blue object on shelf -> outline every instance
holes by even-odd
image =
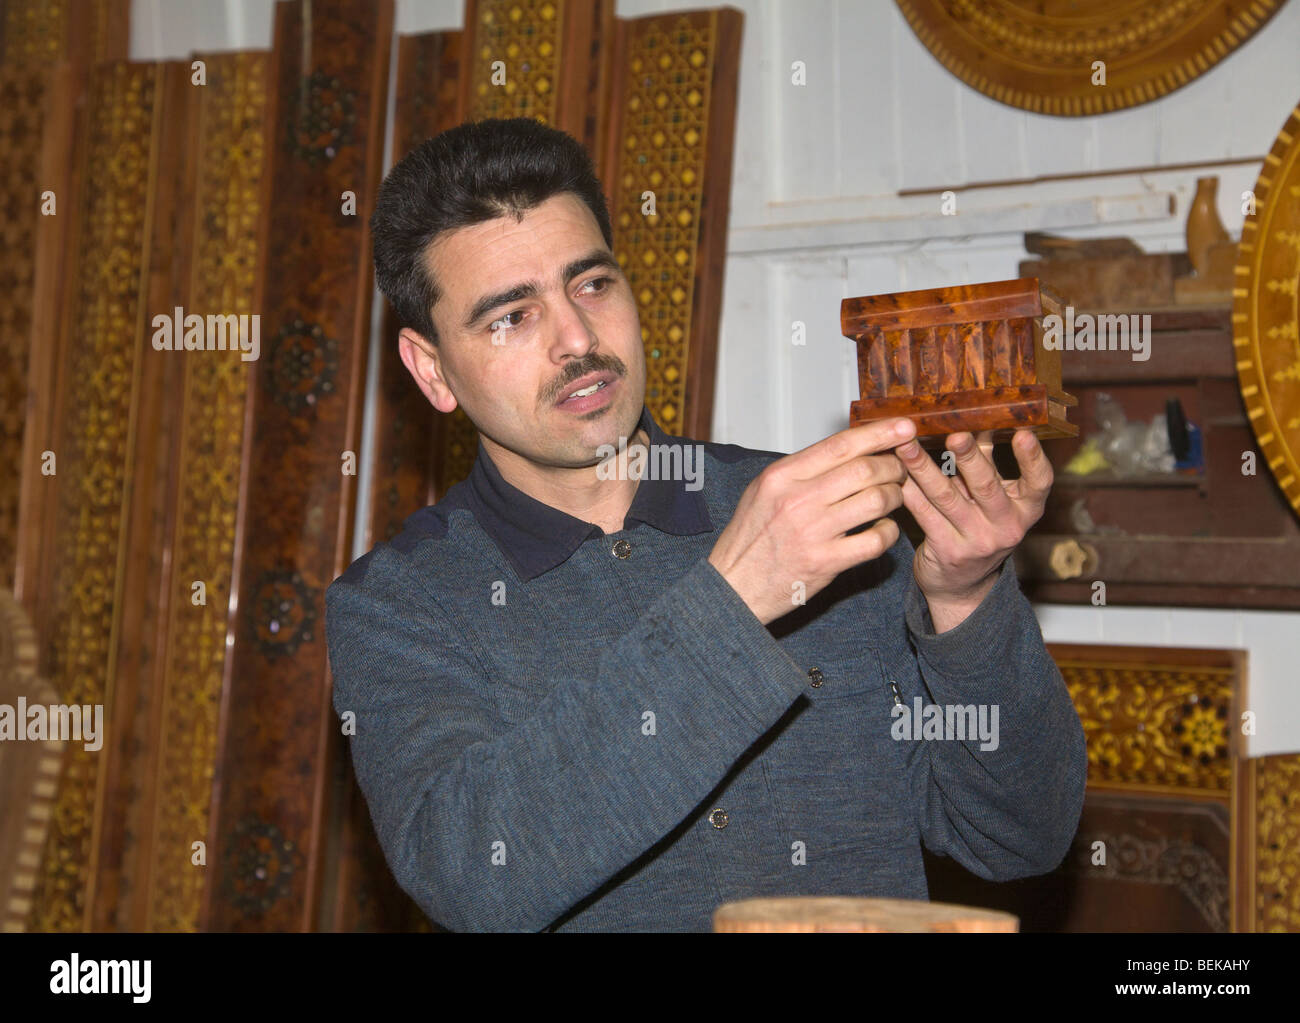
[[[1188,440],[1188,449],[1185,458],[1175,460],[1175,471],[1203,471],[1204,465],[1202,434],[1198,427],[1189,421],[1186,425]]]

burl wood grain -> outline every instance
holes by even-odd
[[[1064,410],[1077,402],[1061,389],[1061,353],[1043,348],[1041,317],[1046,313],[1061,314],[1060,301],[1031,277],[1013,280],[844,299],[841,310],[842,332],[856,342],[861,399],[850,405],[851,426],[900,415],[914,420],[922,443],[932,444],[952,432],[993,430],[995,440],[1007,440],[1017,428],[1032,427],[1041,438],[1077,436],[1077,428],[1069,424]]]

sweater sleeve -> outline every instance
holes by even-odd
[[[997,743],[975,739],[915,742],[909,781],[924,844],[934,852],[952,857],[983,879],[1003,881],[1049,872],[1062,863],[1076,831],[1082,808],[1087,772],[1086,746],[1081,722],[1060,672],[1044,644],[1035,614],[1019,587],[1011,557],[1006,558],[996,583],[978,607],[957,627],[936,635],[926,602],[911,571],[911,546],[904,536],[906,571],[895,573],[904,587],[903,604],[907,630],[929,698],[946,714],[949,707],[983,707]]]
[[[705,799],[747,749],[780,718],[809,683],[806,675],[705,557],[668,588],[602,656],[595,675],[557,683],[526,721],[508,727],[498,716],[489,678],[429,599],[336,580],[327,592],[327,631],[336,712],[355,714],[352,762],[386,858],[398,882],[430,918],[456,931],[541,931],[657,843]],[[643,735],[643,713],[655,713],[655,737]]]

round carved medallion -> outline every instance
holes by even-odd
[[[1254,212],[1246,214],[1234,280],[1233,330],[1240,390],[1261,452],[1293,509],[1300,513],[1300,312],[1297,295],[1300,290],[1300,105],[1296,105],[1265,159],[1254,190]]]
[[[1143,104],[1183,86],[1210,68],[1258,30],[1285,0],[1091,0],[1086,4],[1069,0],[895,0],[918,38],[943,65],[967,84],[998,101],[1034,112],[1062,116],[1086,116]]]

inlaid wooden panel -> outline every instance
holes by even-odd
[[[294,1],[276,5],[273,59],[266,79],[272,94],[260,250],[266,254],[255,307],[261,318],[261,356],[253,366],[241,496],[235,534],[237,603],[231,615],[207,868],[211,875],[199,927],[214,930],[309,930],[316,926],[325,851],[327,799],[343,743],[330,701],[324,626],[324,590],[351,560],[356,461],[360,447],[361,408],[373,286],[368,221],[380,177],[393,5],[356,0]],[[347,212],[345,191],[356,195],[355,212]]]
[[[199,90],[191,86],[188,62],[155,64],[158,82],[149,152],[150,168],[145,215],[145,247],[138,254],[122,252],[118,258],[139,261],[140,299],[136,322],[136,387],[128,427],[123,519],[117,541],[117,567],[110,674],[112,686],[106,697],[105,720],[110,728],[101,752],[85,919],[88,931],[138,929],[129,909],[144,872],[136,869],[151,812],[158,750],[154,722],[160,708],[160,657],[167,603],[162,581],[171,555],[166,525],[173,508],[178,454],[177,431],[168,427],[182,419],[181,390],[185,360],[208,354],[159,351],[150,344],[152,317],[187,305],[182,285],[187,253],[177,251],[178,239],[187,233],[192,158],[187,136]]]
[[[615,238],[615,251],[636,299],[646,354],[648,408],[667,432],[707,441],[711,428],[717,347],[743,14],[723,8],[617,21],[609,55],[612,114],[602,166]]]
[[[43,191],[53,192],[56,213],[59,198],[68,199],[64,188],[33,188],[33,183],[45,185],[42,163],[43,131],[51,115],[49,68],[29,63],[15,64],[0,64],[0,207],[5,210],[4,246],[0,249],[0,464],[11,468],[0,475],[0,590],[14,587],[18,540],[19,499],[22,472],[12,470],[26,466],[23,454],[31,364],[37,233],[51,219],[41,213]],[[48,387],[48,369],[40,381]]]
[[[1300,755],[1279,755],[1246,760],[1239,764],[1236,813],[1234,817],[1234,876],[1241,894],[1238,905],[1237,930],[1300,933]]]
[[[0,11],[0,53],[6,63],[28,62],[41,67],[66,58],[83,69],[98,61],[124,59],[128,56],[130,0],[5,0]]]
[[[160,572],[160,620],[167,622],[153,666],[158,695],[145,743],[151,753],[150,774],[136,782],[145,792],[145,809],[135,827],[140,851],[131,892],[130,929],[184,931],[197,930],[207,869],[195,865],[193,842],[206,840],[209,827],[218,720],[226,654],[227,612],[232,591],[235,530],[250,363],[236,353],[161,353],[181,365],[177,443],[179,462],[165,530],[170,564]],[[206,66],[206,86],[196,90],[186,127],[188,223],[177,239],[183,305],[201,315],[251,315],[259,263],[258,228],[263,215],[261,187],[264,172],[267,53],[200,54]]]
[[[120,560],[122,538],[131,521],[132,426],[141,397],[143,292],[145,284],[140,255],[149,251],[149,191],[158,179],[152,144],[161,114],[162,66],[116,63],[99,65],[92,72],[86,112],[78,144],[79,194],[59,341],[63,355],[52,420],[58,427],[49,444],[58,470],[48,478],[50,504],[45,549],[60,554],[52,564],[48,604],[37,628],[42,650],[41,669],[65,703],[114,706],[117,639],[123,627]],[[30,925],[34,930],[75,931],[86,925],[100,772],[106,758],[73,742],[68,749],[59,794],[34,897]]]
[[[1065,116],[1083,116],[1127,108],[1157,99],[1204,74],[1265,25],[1284,0],[1096,0],[1090,3],[1044,3],[1040,0],[897,0],[898,6],[919,39],[945,67],[964,82],[995,100],[1033,112]],[[1105,78],[1094,80],[1096,60],[1105,62]]]
[[[932,897],[1003,909],[1021,915],[1027,931],[1300,931],[1300,755],[1243,758],[1240,736],[1250,719],[1245,652],[1235,650],[1048,644],[1079,712],[1088,745],[1088,789],[1078,833],[1061,867],[1047,875],[999,885],[981,881],[945,859],[926,855]]]
[[[1232,759],[1239,745],[1233,723],[1245,675],[1244,654],[1239,652],[1052,644],[1048,645],[1083,722],[1088,749],[1088,788],[1225,797],[1231,792]]]
[[[49,431],[57,334],[56,314],[63,285],[65,236],[75,205],[71,186],[72,138],[75,111],[92,61],[125,58],[130,0],[9,0],[0,7],[0,177],[5,212],[5,244],[0,257],[0,460],[19,469],[0,480],[0,585],[12,587],[41,630],[41,578],[48,573],[40,526],[49,512],[38,476],[39,460]]]

